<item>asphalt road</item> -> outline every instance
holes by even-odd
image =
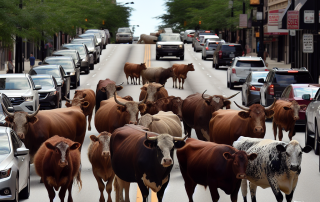
[[[102,79],[110,78],[118,83],[125,82],[123,90],[119,92],[119,96],[131,95],[136,102],[139,97],[141,85],[127,85],[123,67],[125,62],[140,63],[145,61],[153,67],[169,67],[176,63],[182,64],[193,63],[195,68],[195,72],[189,72],[184,86],[184,90],[172,89],[172,79],[169,79],[166,85],[169,95],[179,96],[184,99],[189,95],[198,92],[202,92],[206,89],[208,94],[229,96],[241,91],[240,88],[233,90],[228,89],[226,85],[226,69],[217,70],[213,69],[211,60],[203,61],[201,58],[201,53],[195,53],[190,44],[186,45],[185,54],[185,60],[181,61],[176,58],[168,58],[155,61],[155,45],[130,44],[111,44],[104,49],[100,58],[100,63],[95,65],[95,69],[91,71],[89,75],[81,74],[81,84],[77,89],[82,89],[89,88],[95,91],[98,81]],[[302,171],[300,175],[298,184],[292,200],[298,202],[320,202],[320,193],[319,189],[320,181],[320,175],[318,170],[319,158],[312,150],[309,154],[303,154],[302,165]],[[74,202],[88,202],[99,201],[100,194],[97,183],[92,173],[92,168],[87,156],[87,149],[90,142],[89,135],[99,135],[95,129],[93,117],[91,125],[93,131],[87,131],[81,154],[82,166],[82,176],[83,186],[81,191],[75,186],[72,193]],[[175,155],[174,163],[174,167],[171,173],[171,178],[164,195],[163,202],[184,201],[189,201],[184,186],[184,181],[181,175],[178,162]],[[31,191],[30,198],[22,201],[38,202],[49,201],[48,195],[44,185],[39,183],[40,177],[35,173],[34,166],[31,164]],[[193,197],[195,202],[211,202],[210,191],[202,186],[197,186]],[[276,201],[276,200],[270,188],[264,189],[258,187],[257,192],[257,202],[265,202]],[[132,183],[130,190],[130,202],[141,201],[139,196],[136,183]],[[268,122],[266,122],[266,139],[273,139],[272,124]],[[304,132],[299,132],[292,138],[299,141],[302,146],[304,146]],[[220,202],[230,201],[230,197],[220,190]],[[241,93],[231,100],[241,104]],[[289,142],[286,131],[284,134],[284,141]],[[239,190],[238,201],[243,201],[241,193]],[[150,195],[150,201],[155,202],[158,200]],[[231,109],[238,109],[233,103]],[[54,201],[60,201],[57,194]],[[194,130],[191,137],[196,138]],[[112,198],[115,202],[114,192],[112,192]],[[71,99],[75,91],[72,90]],[[108,194],[104,192],[106,199]],[[250,198],[250,192],[247,197]]]

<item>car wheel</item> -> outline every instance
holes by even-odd
[[[15,199],[14,199],[10,202],[19,202],[19,178],[17,175],[15,185]]]
[[[90,70],[94,70],[94,64],[90,64]]]
[[[244,102],[243,92],[241,90],[242,100],[242,105],[246,106],[245,105],[245,100]]]
[[[194,46],[194,52],[196,52],[196,48]]]
[[[219,69],[219,64],[215,63],[215,69]]]
[[[310,136],[310,132],[307,124],[307,120],[306,118],[305,129],[305,146],[307,146],[307,145],[312,147],[315,145],[312,144],[312,140]]]
[[[230,78],[230,82],[229,86],[230,84],[230,89],[234,89],[234,85],[231,81],[231,76]]]
[[[160,58],[160,56],[156,55],[156,60],[159,60]]]
[[[85,71],[86,74],[89,74],[90,72],[90,66],[88,66]]]
[[[101,62],[100,61],[100,56],[97,60],[97,63]]]
[[[228,77],[229,79],[228,72],[227,75],[227,88],[229,88],[230,87]]]
[[[314,151],[316,155],[319,155],[319,142],[318,144],[319,138],[319,134],[317,124],[315,127],[315,134],[314,147]]]
[[[184,56],[180,56],[180,60],[184,60]]]
[[[94,64],[97,64],[97,58],[95,56],[94,60]]]
[[[30,195],[30,167],[29,165],[28,178],[27,185],[20,193],[20,194],[19,198],[24,199],[28,199]]]

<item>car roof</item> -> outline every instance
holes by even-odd
[[[226,43],[222,45],[234,45],[241,46],[241,44],[233,43]]]
[[[49,56],[44,59],[45,61],[48,60],[53,60],[59,58],[57,59],[66,60],[73,60],[71,56],[57,56],[59,57],[53,56]]]
[[[74,52],[75,53],[79,51],[72,49],[64,49],[62,50],[58,50],[53,52],[52,54],[58,53],[61,52]]]
[[[68,43],[70,44],[65,44],[61,45],[64,47],[73,46],[77,45],[75,46],[84,46],[86,44],[74,44]],[[71,50],[72,50],[72,49],[71,48]]]
[[[34,67],[33,69],[36,68],[37,69],[41,69],[39,68],[43,69],[47,69],[51,68],[49,69],[55,68],[59,69],[60,67],[60,65],[51,65],[47,64],[49,65],[43,65]]]
[[[308,70],[304,67],[291,69],[283,69],[285,68],[280,69],[276,67],[272,68],[272,71],[283,73],[282,72],[296,71],[301,72],[306,72],[307,74]]]
[[[216,35],[212,34],[213,35],[203,35],[204,38],[220,38]]]
[[[259,61],[263,59],[260,57],[245,56],[240,56],[242,57],[236,57],[237,60],[242,61]]]
[[[52,75],[44,74],[39,74],[35,75],[31,75],[31,78],[52,78]]]
[[[96,36],[97,33],[83,33],[85,34],[81,34],[78,36]]]
[[[288,86],[292,86],[294,88],[301,88],[299,87],[309,88],[320,87],[320,84],[291,84]]]
[[[73,39],[73,41],[90,41],[88,40],[92,41],[94,39],[92,38],[75,38],[77,39]]]
[[[260,73],[258,74],[264,73],[268,74],[270,72],[268,71],[252,71],[251,74],[257,74]]]
[[[20,73],[16,73],[18,74],[0,74],[0,78],[19,78],[30,77],[28,75],[30,74]]]

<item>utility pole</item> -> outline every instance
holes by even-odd
[[[241,42],[243,42],[242,46],[243,50],[245,50],[246,40],[246,28],[243,28],[243,41]],[[244,2],[243,0],[243,14],[247,14],[246,13],[245,0]],[[245,53],[246,55],[246,50]]]
[[[264,16],[263,11],[264,3],[265,2],[261,1],[261,5],[257,7],[257,10],[262,13],[262,18],[261,20],[259,30],[260,28],[259,41],[259,50],[258,57],[263,57],[264,49],[264,27],[263,29],[264,21]]]
[[[22,38],[18,36],[16,36],[16,49],[15,66],[15,73],[22,73],[22,61],[23,63],[22,58]],[[19,7],[21,10],[22,8],[22,0],[20,0]],[[18,28],[21,29],[21,27]]]

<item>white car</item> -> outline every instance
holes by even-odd
[[[30,160],[29,151],[11,128],[7,127],[0,127],[0,201],[19,201],[19,199],[25,199],[29,198],[30,192]]]
[[[207,40],[219,39],[220,38],[216,35],[202,35],[204,36],[200,36],[200,45],[203,46],[205,45],[203,44],[205,44]]]
[[[246,79],[250,72],[255,71],[269,71],[266,66],[262,58],[260,57],[235,57],[232,62],[231,66],[227,68],[227,86],[231,88],[229,89],[233,89],[235,85],[242,85],[246,80]]]
[[[35,85],[29,74],[0,74],[0,93],[3,93],[7,95],[7,96],[10,100],[13,106],[15,111],[24,111],[30,113],[32,113],[37,110],[37,109],[39,105],[39,99],[38,90],[42,89],[41,85]]]

